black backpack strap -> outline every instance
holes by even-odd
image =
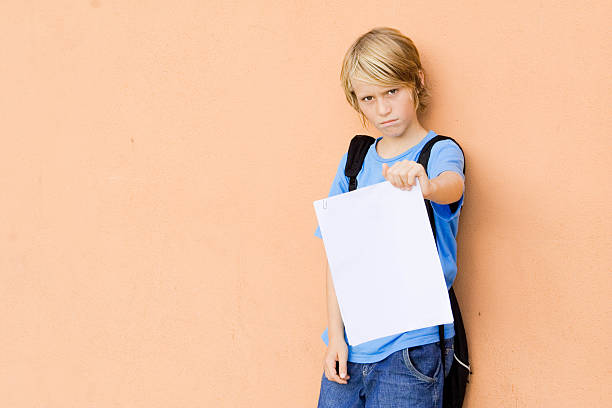
[[[417,162],[422,165],[426,172],[433,145],[437,142],[443,140],[451,140],[463,151],[460,145],[455,140],[450,137],[442,135],[437,135],[426,143],[419,154]],[[437,248],[437,238],[434,211],[432,206],[430,200],[424,199],[425,203],[436,246]],[[439,336],[440,340],[439,344],[441,352],[442,372],[443,376],[445,372],[444,340],[444,325],[439,325]],[[449,291],[449,295],[456,303],[451,302],[454,320],[457,312],[459,314],[459,318],[461,317],[455,297],[453,287]],[[458,208],[459,201],[449,204],[452,213]],[[464,161],[463,171],[465,175],[465,159]]]
[[[367,135],[355,135],[350,142],[345,169],[345,176],[349,178],[349,191],[354,191],[357,187],[357,176],[362,168],[365,157],[372,143],[374,143],[376,139]]]

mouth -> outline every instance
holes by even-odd
[[[394,120],[390,120],[383,122],[381,122],[381,125],[384,125],[391,124],[397,121],[397,119],[392,119]]]

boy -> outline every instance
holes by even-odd
[[[410,190],[418,177],[424,198],[430,200],[434,210],[438,250],[448,289],[452,286],[456,273],[456,236],[460,209],[463,203],[464,194],[463,155],[461,150],[451,139],[436,142],[432,149],[427,171],[415,161],[424,144],[437,134],[432,130],[426,130],[419,121],[418,115],[426,108],[428,93],[418,52],[412,41],[397,30],[390,28],[376,28],[358,38],[348,50],[342,63],[341,80],[347,100],[360,115],[365,127],[369,121],[382,135],[369,147],[362,169],[357,177],[358,188],[386,181],[398,188]],[[331,275],[327,264],[327,287],[328,327],[321,337],[327,345],[318,407],[364,407],[367,400],[367,407],[442,407],[442,393],[444,377],[450,369],[453,356],[453,323],[444,326],[445,373],[440,373],[442,365],[437,326],[400,333],[353,346],[348,345]],[[342,156],[328,196],[348,192],[348,181],[344,173],[347,157],[347,152]],[[319,227],[314,234],[321,238]],[[452,211],[450,203],[458,203]],[[336,361],[340,368],[336,372]]]

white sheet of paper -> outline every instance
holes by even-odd
[[[418,180],[410,191],[403,191],[386,181],[313,202],[318,220],[347,337],[350,345],[355,345],[382,337],[431,326],[454,322],[443,273]]]

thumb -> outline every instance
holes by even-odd
[[[388,170],[388,166],[387,163],[383,163],[382,166],[382,173],[383,177],[387,178],[386,177],[386,174]]]

